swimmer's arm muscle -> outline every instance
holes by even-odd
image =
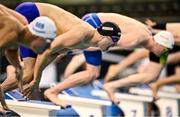
[[[19,56],[18,51],[18,49],[6,49],[5,51],[5,55],[8,60],[13,66],[17,68],[21,68]]]
[[[16,41],[17,37],[17,25],[13,22],[12,21],[12,20],[6,17],[2,18],[5,20],[4,23],[4,24],[1,31],[0,32],[1,44],[2,48],[3,46],[7,47],[9,44],[9,46],[7,49],[6,47],[5,54],[9,62],[15,67],[19,67],[20,65],[20,61],[18,51],[18,45]]]
[[[38,55],[35,65],[34,72],[33,84],[34,82],[36,85],[40,85],[39,84],[41,78],[42,72],[48,64],[52,62],[56,57],[58,55],[52,55],[50,54],[50,50],[49,49],[47,50],[43,53],[44,54]]]
[[[85,49],[88,47],[83,43],[82,45],[83,40],[87,38],[90,38],[88,33],[89,33],[89,32],[84,29],[72,28],[74,29],[72,29],[69,31],[63,34],[62,34],[55,38],[51,45],[51,53],[55,53],[60,51],[61,50],[65,48],[74,49]]]

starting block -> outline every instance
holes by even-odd
[[[20,115],[20,116],[25,117],[45,117],[54,116],[56,115],[56,111],[60,110],[60,107],[59,106],[55,106],[55,105],[49,102],[41,101],[37,101],[33,100],[27,101],[23,98],[22,94],[17,90],[16,90],[9,92],[5,93],[6,101],[7,104],[10,109],[11,109]],[[21,101],[18,101],[19,100]]]
[[[82,117],[90,116],[97,117],[103,117],[103,113],[102,106],[110,106],[111,104],[111,102],[109,101],[103,100],[93,99],[81,97],[71,96],[67,95],[59,94],[59,98],[64,101],[68,104],[72,105],[72,108],[75,109],[76,112]]]
[[[147,103],[149,103],[153,100],[152,97],[142,96],[133,95],[129,94],[119,93],[115,93],[115,97],[120,100],[120,104],[118,105],[123,111],[125,115],[125,116],[130,117],[139,117],[148,116],[146,112],[147,112]],[[107,93],[105,91],[99,90],[94,90],[93,92],[92,90],[92,95],[98,96],[102,98],[108,99]]]
[[[64,94],[59,94],[59,98],[64,101],[68,104],[72,105],[71,106],[70,108],[61,109],[60,106],[57,106],[53,104],[50,102],[40,101],[34,100],[26,101],[23,97],[21,93],[19,91],[15,90],[16,91],[12,91],[5,94],[6,96],[6,101],[10,109],[11,109],[23,117],[49,117],[54,116],[52,117],[65,116],[79,116],[84,117],[84,116],[103,117],[104,115],[108,115],[104,113],[104,110],[108,111],[110,116],[111,115],[113,115],[111,111],[115,111],[118,112],[118,109],[116,109],[112,110],[112,104],[110,101],[106,100],[98,99],[87,97],[79,97],[77,92],[70,90],[62,91],[66,93]]]
[[[118,116],[118,115],[122,116],[123,114],[122,110],[116,105],[111,102],[112,101],[102,99],[96,96],[91,95],[91,91],[94,89],[93,85],[87,85],[85,86],[81,86],[64,90],[63,92],[58,95],[61,100],[67,102],[65,103],[71,106],[71,107],[63,109],[58,106],[55,105],[50,102],[40,101],[36,100],[32,100],[28,101],[24,99],[21,93],[17,90],[12,91],[5,94],[6,98],[6,101],[10,109],[19,114],[20,116],[25,117],[47,117],[70,116],[76,116],[80,117],[89,116],[97,117],[112,116]]]
[[[59,97],[62,101],[63,100],[69,104],[71,104],[74,109],[81,117],[88,116],[103,117],[106,116],[123,116],[124,113],[122,111],[119,107],[111,102],[112,101],[102,99],[99,97],[98,96],[94,96],[91,94],[92,90],[97,89],[99,89],[99,85],[96,87],[93,86],[98,84],[96,84],[92,83],[94,84],[85,85],[72,88],[64,90],[62,93],[69,96],[72,96],[68,98],[63,98],[64,95],[61,95],[60,93]],[[97,83],[100,84],[102,84],[99,82]],[[73,99],[75,100],[72,100]]]
[[[160,112],[160,116],[163,117],[175,117],[180,116],[180,108],[179,106],[180,94],[173,92],[165,92],[159,91],[158,94],[159,99],[155,102],[156,104],[159,108]],[[149,89],[133,88],[132,89],[131,87],[130,92],[133,93],[146,96],[152,96],[152,91]]]
[[[44,103],[40,101],[38,102],[25,101],[21,101],[9,100],[7,99],[6,101],[8,105],[8,107],[19,114],[20,116],[25,117],[49,117],[51,112],[51,115],[53,115],[53,110],[55,113],[55,110],[60,110],[60,107],[58,106],[47,104],[42,104]],[[54,115],[55,117],[55,114]]]

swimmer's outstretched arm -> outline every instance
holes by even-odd
[[[35,65],[34,72],[34,78],[33,79],[38,81],[39,77],[41,77],[42,72],[45,68],[45,67],[51,63],[57,56],[57,54],[53,54],[49,53],[49,50],[46,51],[46,52],[41,55],[38,55]]]
[[[6,57],[8,60],[15,68],[16,69],[15,72],[16,77],[14,78],[16,78],[18,82],[18,86],[20,91],[23,92],[23,87],[22,89],[23,82],[22,84],[23,80],[22,82],[23,78],[23,66],[22,68],[20,57],[19,59],[18,49],[7,49],[5,52]]]
[[[51,55],[50,50],[51,49],[47,49],[43,54],[39,55],[38,55],[35,65],[34,70],[34,74],[33,79],[28,85],[25,89],[23,94],[28,97],[30,97],[32,93],[32,91],[35,91],[33,90],[38,88],[42,73],[42,72],[46,66],[50,63],[55,59],[57,55]]]
[[[31,94],[34,89],[38,88],[38,87],[41,77],[43,69],[56,58],[59,54],[61,52],[65,49],[64,45],[67,46],[68,46],[68,42],[72,41],[69,39],[73,39],[72,37],[70,38],[71,33],[70,35],[67,31],[68,34],[65,33],[60,35],[54,39],[50,46],[50,49],[48,49],[40,55],[38,55],[35,65],[34,69],[34,73],[33,80],[29,83],[27,88],[25,89],[24,94],[25,96],[30,97]]]
[[[15,21],[7,16],[1,16],[1,18],[0,19],[4,21],[0,23],[0,34],[1,42],[0,47],[2,47],[6,45],[6,46],[10,43],[12,43],[13,39],[17,39],[18,27]],[[22,83],[21,85],[22,77],[22,72],[23,74],[21,63],[19,58],[18,49],[18,43],[13,45],[11,45],[10,48],[6,49],[5,52],[6,57],[11,64],[16,68],[16,76],[18,77],[16,77],[18,81],[21,81],[17,84],[19,84],[19,87],[22,92]]]
[[[90,31],[88,29],[75,27],[76,28],[74,28],[67,32],[63,34],[62,34],[55,38],[51,45],[50,50],[51,48],[51,53],[55,53],[60,51],[65,48],[74,49],[86,49],[88,47],[88,43],[85,43],[84,40],[89,41],[92,39],[93,33],[94,30]]]
[[[23,70],[21,63],[21,60],[19,58],[18,49],[7,49],[5,52],[6,57],[11,64],[15,67],[16,71],[15,70],[16,76],[16,78],[18,82],[18,86],[21,92],[23,91],[22,84]]]
[[[32,81],[29,85],[31,87],[32,91],[35,86],[38,86],[43,69],[51,62],[60,54],[67,51],[67,50],[72,49],[77,49],[81,48],[82,49],[87,48],[84,46],[84,42],[83,44],[81,43],[83,39],[88,38],[86,39],[90,39],[89,34],[88,35],[89,29],[85,30],[85,28],[82,28],[77,26],[66,32],[56,37],[51,44],[50,49],[46,50],[43,54],[39,55],[36,62],[34,72],[34,77]],[[31,92],[27,91],[30,89],[26,89],[28,90],[24,92],[25,94],[23,95],[29,96]]]

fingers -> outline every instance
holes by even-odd
[[[24,89],[23,93],[23,97],[24,95],[27,99],[31,99],[32,97],[32,95],[35,90],[34,84],[33,86],[30,82],[29,84],[25,85],[24,85],[23,89],[24,87],[23,91]],[[40,92],[39,89],[38,91]]]
[[[23,84],[23,89],[26,90],[28,89],[29,85],[30,84],[25,84],[24,86]]]
[[[32,98],[32,91],[33,93],[32,89],[28,88],[28,89],[24,91],[23,96],[26,97],[27,101],[28,100]]]
[[[29,98],[29,94],[30,96],[32,89],[31,91],[30,87],[26,87],[23,92],[23,96],[26,96],[24,97]]]
[[[26,87],[23,92],[23,95],[26,95],[29,91],[30,90],[29,87]]]
[[[26,96],[29,100],[30,99],[32,98],[32,91],[29,91]]]
[[[23,92],[23,86],[21,81],[18,81],[18,87],[21,93]]]
[[[23,95],[24,96],[28,97],[29,93],[30,93],[30,89],[26,89],[28,90],[24,90]]]

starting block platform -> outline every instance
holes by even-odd
[[[159,91],[158,94],[159,99],[154,103],[158,106],[158,107],[160,111],[160,116],[163,117],[176,117],[180,116],[180,94],[173,92],[175,91],[171,92],[167,92]],[[137,95],[146,96],[152,96],[152,91],[150,89],[144,88],[146,89],[136,88],[130,88],[130,93],[139,94]]]
[[[59,110],[61,109],[59,108],[61,107],[50,104],[44,103],[40,101],[32,102],[34,101],[21,101],[9,100],[7,99],[6,101],[8,105],[8,107],[17,113],[22,117],[45,117],[54,116],[56,115],[56,111]]]
[[[17,113],[22,117],[45,117],[54,116],[56,115],[56,111],[60,110],[60,107],[55,105],[54,104],[50,102],[34,100],[30,100],[26,101],[21,93],[17,90],[15,90],[5,93],[6,102],[9,108]]]
[[[79,97],[65,95],[59,94],[59,98],[68,104],[72,105],[72,108],[74,108],[78,114],[82,117],[92,117],[90,116],[97,117],[103,117],[103,112],[102,107],[105,106],[111,106],[112,103],[110,101],[102,100],[94,99]]]
[[[25,101],[21,93],[17,90],[5,93],[7,103],[9,108],[17,113],[22,117],[58,117],[63,116],[68,117],[66,116],[87,117],[85,116],[94,117],[114,116],[115,116],[119,113],[121,113],[121,110],[115,105],[113,105],[111,101],[107,100],[101,99],[95,96],[89,95],[87,93],[91,94],[92,87],[88,86],[85,86],[81,87],[77,87],[72,89],[68,89],[64,91],[63,90],[63,94],[58,94],[59,98],[67,103],[70,107],[63,109],[62,110],[60,106],[57,106],[50,102],[44,101],[35,100],[31,100]],[[85,92],[86,94],[83,93]]]
[[[152,97],[142,96],[135,95],[122,93],[115,93],[115,97],[120,100],[120,104],[118,105],[122,110],[124,112],[125,116],[130,117],[141,117],[148,116],[147,113],[147,103],[148,103],[152,102],[153,98]],[[92,95],[98,96],[105,99],[108,99],[108,96],[106,92],[101,90],[94,90],[93,92],[92,90]]]
[[[91,95],[91,91],[95,88],[91,85],[88,85],[84,86],[80,86],[68,89],[63,91],[63,94],[59,94],[59,98],[68,104],[72,105],[72,106],[77,113],[82,117],[87,117],[91,116],[96,117],[113,116],[122,115],[122,110],[111,102],[112,101],[102,99],[96,96]]]

